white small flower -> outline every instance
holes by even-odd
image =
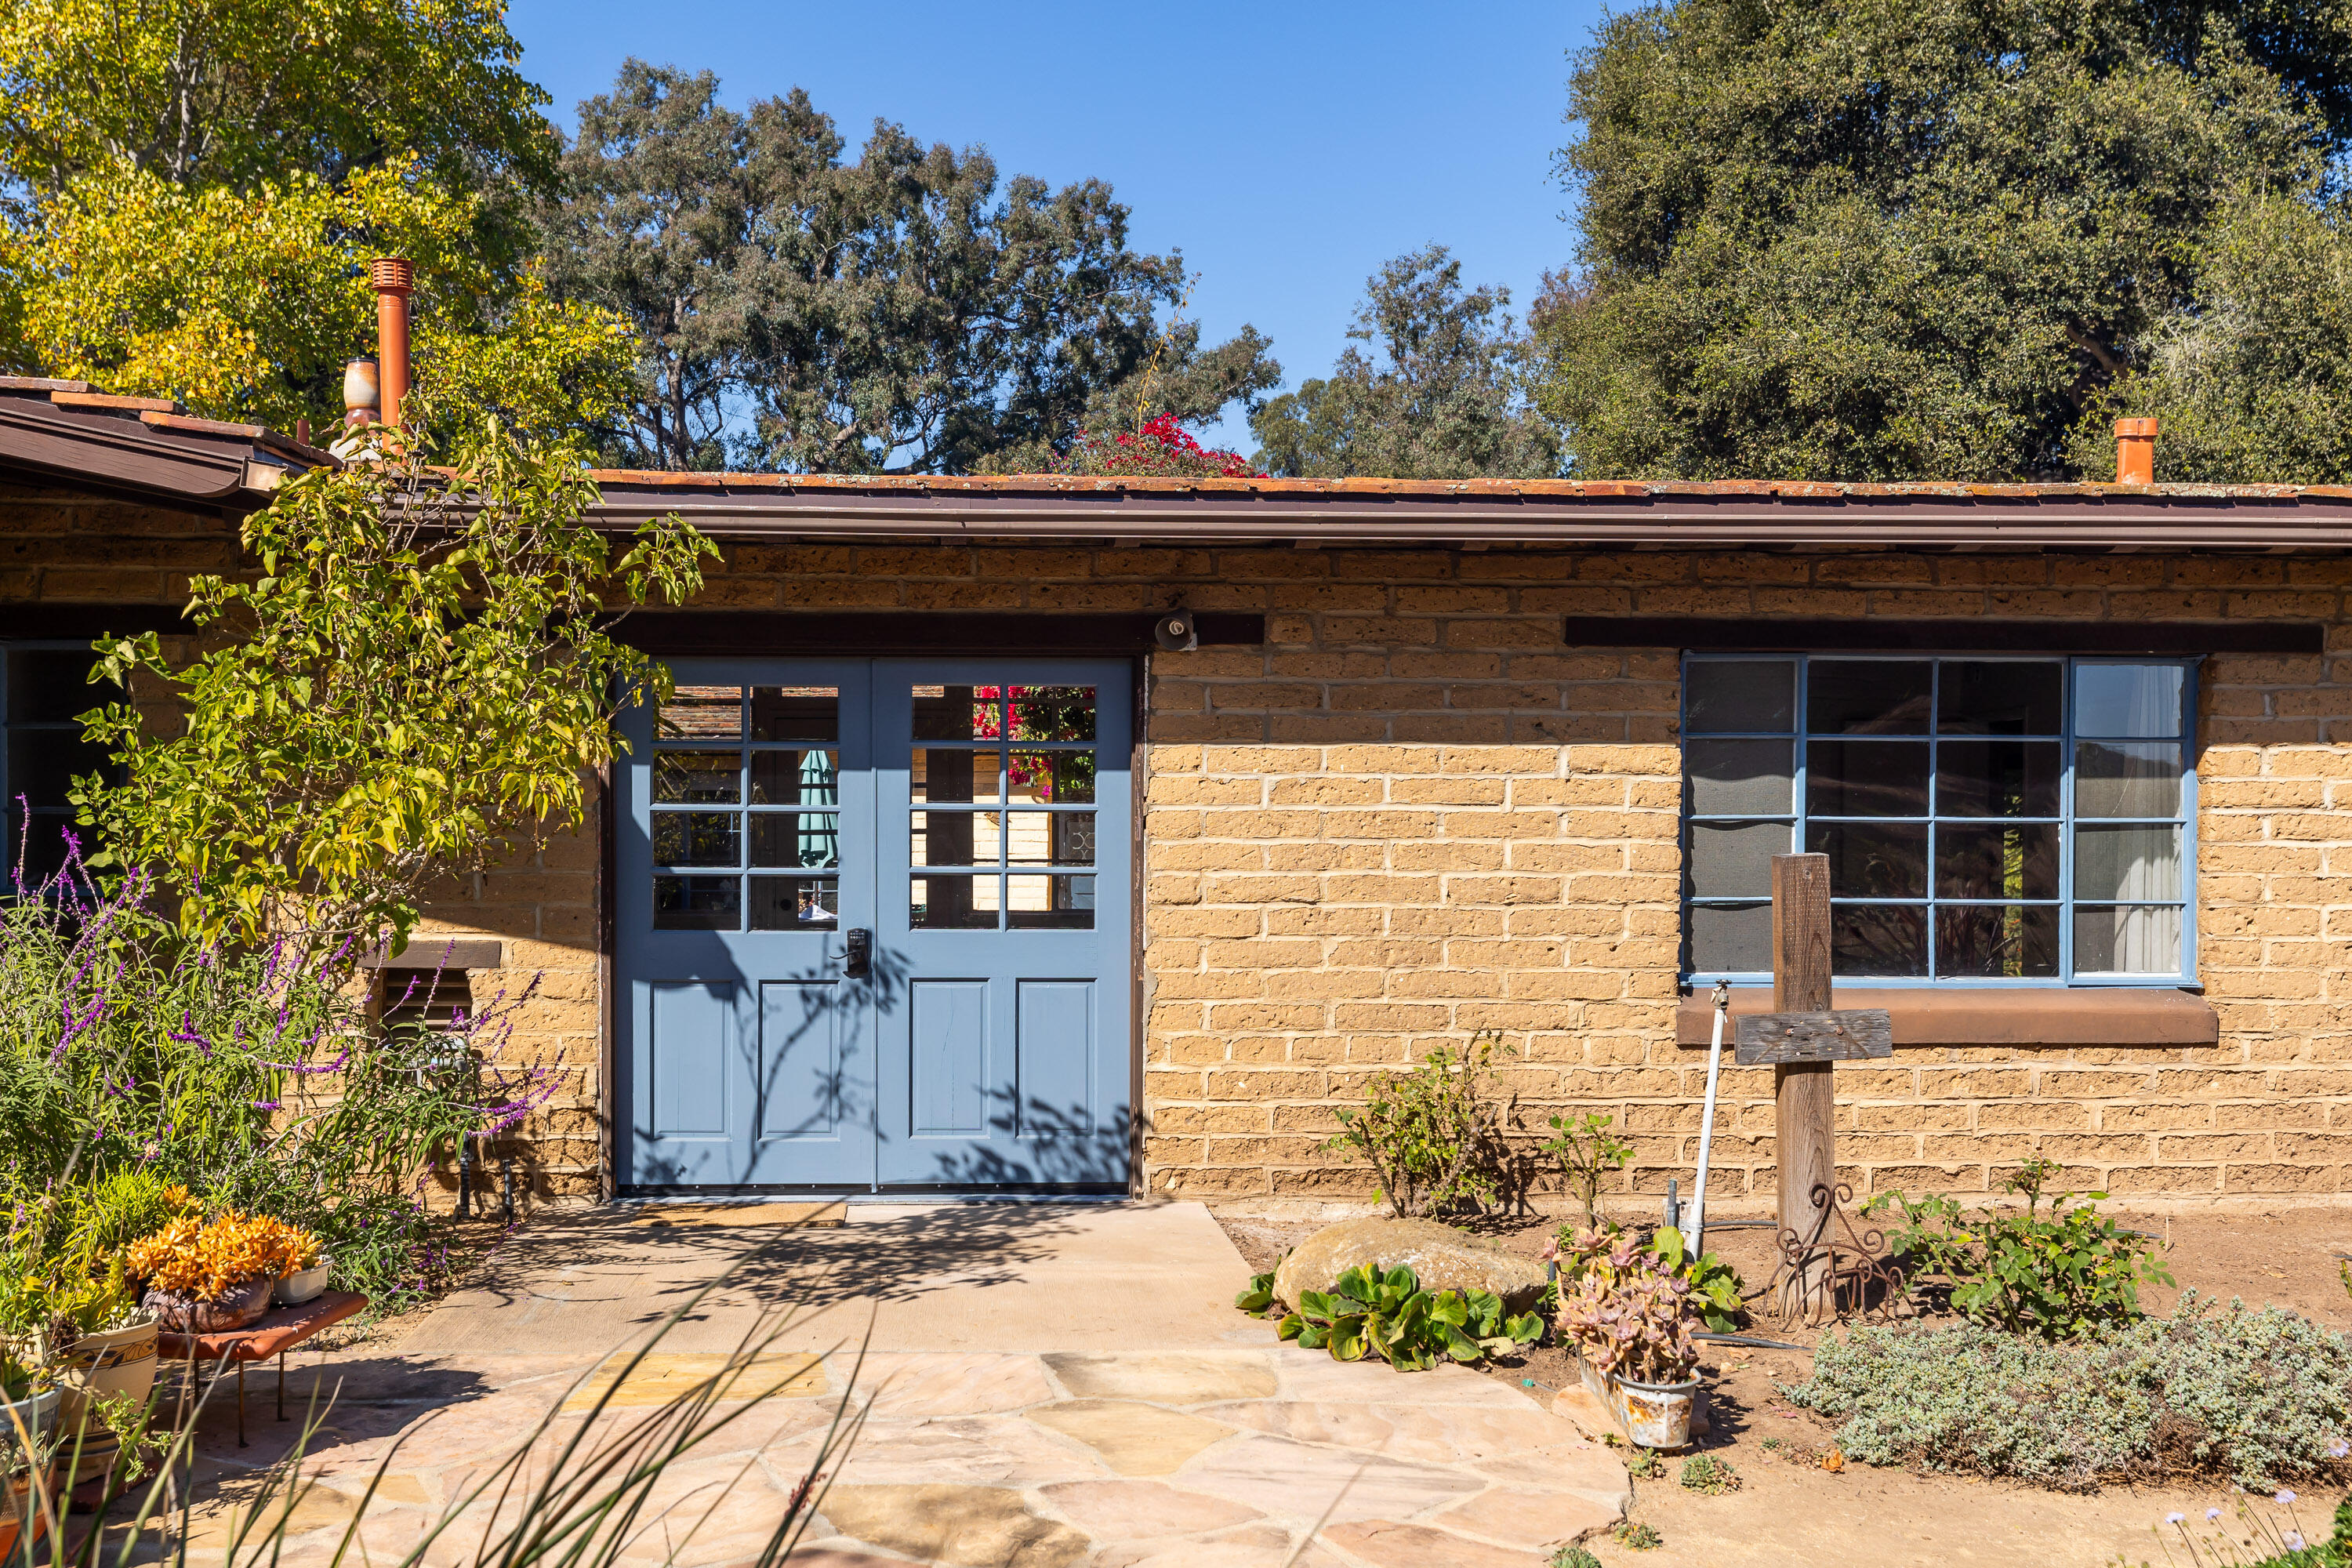
[[[2184,1522],[2185,1515],[2181,1512],[2176,1511],[2167,1515],[2165,1522],[2169,1525],[2179,1526]]]
[[[2352,1444],[2340,1437],[2330,1440],[2327,1449],[2330,1459],[2342,1459],[2352,1453]]]
[[[2296,1501],[2296,1494],[2291,1490],[2282,1489],[2274,1497],[2274,1502],[2281,1505],[2291,1505]]]
[[[2299,1533],[2293,1531],[2289,1531],[2284,1533],[2284,1543],[2289,1551],[2300,1551],[2305,1548],[2305,1542]]]
[[[2217,1507],[2208,1508],[2205,1516],[2209,1522],[2217,1522],[2222,1518],[2222,1510]]]

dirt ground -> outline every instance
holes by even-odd
[[[2192,1555],[2165,1516],[2184,1514],[2208,1563],[2252,1561],[2273,1551],[2286,1530],[2323,1538],[2345,1485],[2310,1486],[2289,1506],[2238,1494],[2226,1481],[2112,1488],[2078,1496],[2003,1481],[1880,1469],[1851,1461],[1824,1469],[1834,1426],[1785,1403],[1772,1385],[1809,1375],[1811,1354],[1801,1351],[1725,1349],[1706,1364],[1715,1428],[1698,1447],[1730,1463],[1744,1484],[1727,1496],[1701,1496],[1677,1485],[1684,1456],[1662,1456],[1656,1477],[1635,1476],[1632,1521],[1655,1530],[1663,1545],[1642,1552],[1606,1537],[1584,1543],[1608,1568],[1765,1568],[1802,1562],[1810,1568],[1937,1568],[1952,1563],[2083,1568],[2189,1562]],[[2160,1240],[2176,1286],[2146,1291],[2143,1306],[2169,1313],[2183,1291],[2290,1308],[2330,1327],[2352,1331],[2352,1301],[2339,1276],[2337,1253],[2352,1253],[2352,1210],[2250,1215],[2136,1215],[2117,1208],[2114,1217]],[[1318,1226],[1219,1217],[1253,1271],[1265,1269]],[[1751,1293],[1771,1274],[1771,1230],[1762,1227],[1708,1230],[1707,1247],[1735,1264]],[[1486,1368],[1496,1376],[1556,1390],[1576,1379],[1565,1352],[1539,1346],[1520,1362]],[[1493,1230],[1517,1251],[1540,1252],[1554,1226],[1542,1220]],[[1758,1337],[1806,1345],[1819,1336],[1760,1320],[1748,1331]],[[2221,1510],[2220,1523],[2206,1522],[2208,1509]],[[2226,1539],[2235,1555],[2213,1551]]]

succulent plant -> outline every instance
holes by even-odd
[[[1638,1382],[1664,1384],[1686,1381],[1696,1371],[1698,1354],[1693,1336],[1700,1322],[1699,1305],[1689,1280],[1631,1234],[1596,1229],[1580,1233],[1561,1255],[1558,1325],[1586,1361],[1602,1373]]]

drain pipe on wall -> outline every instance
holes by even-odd
[[[1701,1254],[1704,1230],[1704,1214],[1721,1053],[1729,1004],[1728,982],[1717,981],[1713,994],[1714,1013],[1695,1194],[1682,1227],[1686,1257],[1696,1258]]]

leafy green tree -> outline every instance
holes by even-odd
[[[172,694],[183,718],[176,733],[154,733],[135,704],[118,700],[87,716],[84,726],[125,768],[121,785],[78,780],[75,795],[113,868],[136,869],[177,898],[179,925],[191,937],[295,937],[315,956],[405,939],[427,889],[441,878],[508,863],[583,818],[586,774],[615,755],[615,708],[668,694],[667,669],[613,638],[606,601],[684,603],[699,588],[709,542],[676,518],[646,523],[619,558],[583,518],[595,489],[572,455],[516,441],[496,427],[461,443],[448,474],[406,461],[303,474],[243,524],[243,546],[262,570],[252,581],[201,577],[191,584],[193,621],[237,634],[181,668],[165,663],[154,635],[100,643],[103,675]]]
[[[2012,0],[1937,0],[1765,8],[1747,0],[1676,0],[1612,16],[1576,62],[1564,171],[1580,195],[1578,273],[1537,311],[1545,355],[1540,405],[1563,426],[1573,471],[1581,474],[1882,478],[2039,476],[2064,470],[2074,427],[2099,415],[2105,391],[2148,362],[2157,325],[2195,307],[2206,239],[2242,201],[2317,196],[2352,74],[2341,7],[2164,6],[2136,0],[2081,0],[2055,8]]]
[[[1158,314],[1183,294],[1181,258],[1139,254],[1127,245],[1128,210],[1100,180],[1055,189],[1024,175],[1003,183],[985,152],[921,144],[899,127],[878,121],[854,161],[835,124],[799,90],[734,113],[717,102],[718,80],[629,61],[610,93],[582,104],[579,135],[563,158],[563,192],[541,215],[554,288],[629,320],[641,343],[637,396],[609,443],[619,460],[685,468],[732,460],[804,471],[968,471],[1013,454],[1038,467],[1102,420],[1148,389],[1150,410],[1197,420],[1269,387],[1280,374],[1255,331],[1205,350],[1190,324],[1164,331]]]
[[[1331,374],[1269,401],[1251,419],[1262,467],[1280,477],[1379,476],[1402,478],[1550,477],[1559,470],[1552,437],[1524,403],[1516,369],[1523,349],[1507,311],[1508,291],[1499,287],[1462,288],[1459,264],[1444,246],[1432,246],[1389,261],[1372,279],[1348,336],[1376,347],[1379,361],[1352,344],[1343,352]]]

